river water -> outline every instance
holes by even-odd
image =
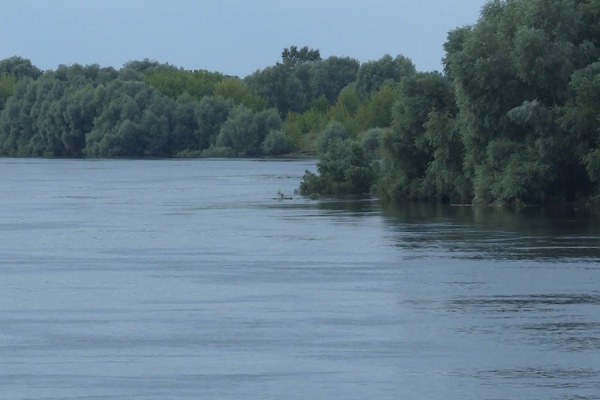
[[[0,159],[0,399],[580,399],[600,399],[600,215],[584,209],[506,211],[464,207],[410,205],[387,207],[367,198],[342,201],[309,200],[292,194],[305,169],[315,170],[313,161],[205,160],[54,160]]]

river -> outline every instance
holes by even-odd
[[[526,209],[519,212],[484,208],[416,205],[384,206],[374,199],[310,200],[293,194],[305,169],[315,170],[314,161],[206,160],[74,160],[0,159],[0,399],[495,399],[600,399],[600,215],[593,210],[566,208],[555,210]]]

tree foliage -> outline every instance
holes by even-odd
[[[0,61],[0,75],[11,75],[18,79],[28,78],[35,79],[39,78],[42,74],[41,70],[33,65],[30,60],[18,56],[14,56]]]
[[[252,92],[243,80],[204,71],[187,71],[149,60],[128,63],[120,70],[92,65],[60,66],[39,76],[29,62],[14,58],[0,62],[5,71],[0,77],[0,154],[13,156],[74,157],[156,157],[222,155],[259,155],[265,150],[272,155],[291,149],[278,112],[272,109],[265,109],[266,102]],[[273,131],[268,142],[263,147],[263,141]]]
[[[369,194],[377,176],[376,163],[369,153],[356,140],[336,138],[331,141],[322,155],[317,165],[317,173],[306,171],[299,188],[300,194],[314,196]]]
[[[461,162],[463,154],[462,144],[455,125],[456,109],[453,89],[450,81],[439,73],[418,73],[403,80],[399,88],[399,98],[393,109],[393,122],[391,130],[386,131],[382,138],[383,144],[382,148],[385,167],[381,176],[380,189],[385,198],[395,199],[399,198],[456,200],[461,197],[462,183],[460,178],[462,174]]]
[[[359,96],[363,97],[367,97],[376,92],[379,88],[385,84],[391,85],[398,84],[402,79],[415,73],[416,69],[411,60],[403,55],[399,55],[394,58],[391,55],[387,54],[378,60],[367,62],[361,65],[358,74],[356,84],[356,90]]]
[[[266,100],[269,106],[277,108],[283,117],[290,112],[301,113],[306,111],[314,105],[314,100],[322,97],[331,103],[335,100],[342,89],[356,80],[359,64],[355,59],[332,56],[323,61],[318,51],[304,47],[298,50],[294,45],[282,52],[282,62],[249,75],[245,80],[253,92]]]
[[[255,111],[263,111],[266,107],[266,101],[251,91],[248,85],[242,80],[236,77],[230,77],[232,78],[227,78],[217,83],[212,94],[215,96],[221,97],[225,99],[231,99],[236,104],[241,104]]]
[[[0,111],[3,109],[6,102],[14,93],[14,89],[16,82],[16,77],[11,74],[2,73],[0,76]]]
[[[186,70],[151,60],[131,61],[118,70],[94,65],[61,65],[55,70],[41,71],[24,58],[13,57],[0,61],[0,156],[99,157],[243,156],[278,155],[290,151],[321,153],[317,173],[306,173],[302,193],[337,194],[365,193],[376,183],[382,199],[413,199],[436,201],[514,204],[600,198],[600,0],[489,0],[475,24],[451,30],[445,43],[444,72],[417,72],[412,61],[401,54],[363,63],[348,57],[322,57],[318,49],[292,46],[283,50],[280,61],[242,79],[204,70]]]
[[[302,63],[308,63],[322,60],[321,59],[320,52],[318,49],[312,49],[307,46],[305,46],[299,49],[294,44],[288,48],[285,48],[282,52],[282,63],[285,65],[294,65]]]
[[[204,97],[213,94],[218,84],[225,79],[225,76],[219,73],[202,70],[188,71],[190,70],[177,69],[169,66],[161,68],[156,66],[144,70],[143,78],[146,84],[155,88],[165,95],[173,99],[176,99],[183,94],[186,93],[194,99],[198,101]]]
[[[450,33],[446,48],[446,70],[455,85],[460,116],[459,128],[465,145],[464,172],[467,178],[472,181],[474,200],[482,202],[514,202],[541,203],[553,198],[572,200],[592,193],[590,162],[597,145],[597,134],[591,127],[589,117],[578,120],[577,115],[586,114],[580,107],[585,72],[599,59],[599,37],[597,26],[600,21],[597,0],[559,0],[550,2],[543,0],[512,0],[508,1],[491,1],[483,8],[480,20],[474,26],[458,29]]]

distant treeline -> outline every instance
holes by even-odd
[[[363,63],[345,56],[322,59],[318,49],[292,46],[283,50],[280,62],[241,78],[200,70],[191,71],[149,60],[131,61],[118,70],[91,65],[60,66],[54,71],[41,71],[26,59],[14,57],[0,61],[0,155],[36,157],[167,157],[256,156],[295,153],[319,154],[318,173],[306,173],[300,188],[301,193],[316,195],[363,193],[374,190],[386,200],[412,199],[456,202],[533,204],[599,198],[600,192],[600,0],[489,0],[476,24],[451,30],[445,43],[444,72],[418,72],[410,59],[400,55]]]
[[[281,62],[254,73],[244,79],[202,70],[187,70],[149,60],[129,62],[119,70],[92,65],[59,66],[56,70],[41,71],[28,60],[17,56],[0,61],[0,155],[32,157],[170,157],[278,155],[297,151],[314,153],[314,138],[330,120],[342,120],[356,135],[370,125],[390,125],[390,109],[395,96],[392,89],[403,77],[415,73],[414,64],[404,57],[384,56],[381,60],[361,65],[355,59],[334,57],[322,60],[318,50],[292,46],[283,51]]]

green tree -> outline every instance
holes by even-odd
[[[100,97],[104,99],[101,110],[95,120],[93,129],[86,137],[85,155],[92,157],[158,157],[169,156],[170,127],[174,107],[174,103],[163,96],[156,90],[147,86],[142,82],[117,80],[106,87],[99,87]]]
[[[317,140],[318,144],[317,145],[319,153],[323,154],[327,152],[328,148],[335,142],[339,140],[345,140],[349,138],[349,134],[345,127],[341,123],[337,122],[330,122],[326,127],[323,132],[319,135]]]
[[[14,57],[7,58],[0,61],[0,75],[12,75],[18,80],[25,78],[37,79],[42,75],[42,71],[38,68],[33,65],[30,60],[17,56],[12,56]]]
[[[315,99],[323,96],[329,103],[333,104],[342,90],[357,79],[357,75],[360,65],[358,61],[352,58],[344,58],[332,56],[324,60],[312,64],[310,68],[308,80],[309,86],[310,98]]]
[[[266,155],[279,155],[287,153],[292,149],[286,134],[283,130],[270,130],[263,142],[262,147],[262,153]]]
[[[227,120],[222,126],[219,132],[216,142],[217,146],[228,147],[234,150],[239,154],[251,155],[256,153],[261,143],[260,132],[254,113],[248,108],[242,105],[238,105],[232,110]]]
[[[0,75],[0,113],[4,106],[7,100],[13,95],[16,82],[16,77],[13,75],[4,73]]]
[[[293,66],[289,67],[282,64],[278,64],[253,73],[246,77],[245,81],[253,92],[262,98],[266,99],[269,106],[278,109],[283,116],[290,112],[303,112],[306,102],[306,94],[304,91],[302,83],[293,73]]]
[[[456,177],[462,175],[461,161],[463,155],[459,136],[452,122],[457,112],[452,84],[446,78],[437,72],[431,73],[418,73],[403,80],[399,88],[399,98],[393,109],[393,127],[383,135],[383,172],[379,186],[383,197],[394,200],[407,198],[412,199],[431,199],[450,200],[456,198]]]
[[[285,65],[294,65],[302,63],[308,63],[317,61],[321,60],[320,53],[319,49],[312,49],[307,46],[305,46],[299,49],[294,44],[288,48],[285,48],[282,52],[282,63]]]
[[[158,69],[146,69],[143,75],[143,79],[148,85],[157,89],[162,93],[170,98],[175,99],[186,93],[198,102],[205,96],[213,95],[218,84],[227,77],[219,73],[202,70],[191,71],[187,70],[172,68],[160,68]]]
[[[306,171],[299,188],[300,195],[311,196],[353,195],[369,193],[377,175],[375,162],[357,141],[350,139],[341,139],[337,138],[331,142],[317,164],[317,173]]]
[[[570,132],[575,147],[590,180],[595,185],[594,193],[600,194],[600,74],[600,62],[595,62],[574,73],[570,84],[570,88],[573,94],[565,108],[565,112],[561,123],[565,130]],[[580,173],[571,175],[571,182],[580,187],[587,183]]]
[[[176,99],[173,111],[173,124],[171,131],[169,145],[172,154],[178,156],[194,154],[198,154],[201,149],[198,137],[199,124],[196,115],[199,105],[187,94],[183,94]]]
[[[266,100],[269,106],[278,109],[281,115],[285,116],[290,112],[301,113],[307,109],[313,97],[311,91],[311,70],[315,64],[321,62],[319,51],[305,47],[298,49],[295,45],[282,51],[282,62],[253,73],[244,79],[253,93]],[[317,97],[324,93],[319,93]]]
[[[213,96],[219,96],[226,99],[231,99],[236,104],[241,104],[255,111],[261,111],[265,109],[267,104],[265,100],[254,94],[246,83],[237,77],[225,79],[217,83],[213,92]]]
[[[367,98],[362,101],[357,112],[357,117],[362,124],[361,125],[362,130],[375,127],[391,127],[393,118],[392,111],[394,105],[398,99],[399,95],[397,86],[393,86],[388,84],[384,84],[380,88]]]
[[[363,124],[356,120],[358,110],[361,104],[356,92],[352,86],[346,86],[339,94],[336,102],[330,111],[330,116],[331,120],[339,122],[344,125],[350,134],[356,134],[359,129],[358,126]]]
[[[270,132],[281,130],[282,122],[277,111],[273,109],[268,109],[258,113],[254,113],[248,108],[242,105],[237,105],[231,112],[227,120],[222,126],[220,130],[215,144],[220,147],[228,147],[234,150],[236,153],[248,156],[260,155],[262,151],[265,138]]]
[[[66,127],[62,133],[61,138],[66,154],[71,157],[79,157],[83,156],[83,150],[85,147],[85,138],[88,133],[92,131],[96,114],[96,103],[94,99],[94,88],[90,83],[72,92],[69,97],[64,99],[64,107],[63,116]]]
[[[359,67],[356,85],[356,92],[362,98],[366,98],[379,89],[382,85],[386,84],[391,85],[398,84],[402,78],[412,75],[416,72],[415,66],[409,58],[399,55],[394,58],[387,54],[378,60],[364,63]]]
[[[222,126],[228,119],[230,114],[234,108],[234,102],[220,97],[207,96],[202,99],[195,111],[195,116],[198,127],[194,134],[195,138],[195,146],[189,148],[193,150],[203,150],[216,145],[218,136]]]
[[[382,138],[386,129],[376,127],[369,129],[362,138],[361,143],[365,151],[370,155],[374,157],[378,156],[380,152]]]
[[[583,141],[567,123],[577,113],[571,99],[574,87],[571,82],[578,72],[599,59],[597,28],[590,28],[600,23],[599,13],[584,12],[598,10],[597,0],[559,0],[550,2],[543,0],[513,0],[509,1],[491,1],[483,8],[481,16],[476,25],[451,32],[446,43],[446,71],[455,83],[460,119],[460,129],[465,147],[465,176],[473,182],[475,200],[486,201],[539,203],[553,199],[573,200],[590,193],[589,179],[582,164],[582,149],[593,144],[587,139]],[[512,149],[516,154],[507,157],[503,149]]]

